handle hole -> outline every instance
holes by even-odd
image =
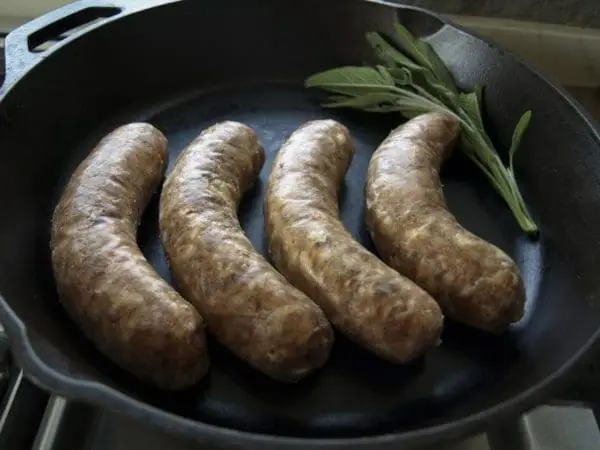
[[[30,52],[41,52],[46,50],[58,42],[79,31],[107,18],[114,16],[120,13],[122,9],[115,7],[89,7],[63,18],[44,27],[30,35],[28,39],[28,47]]]

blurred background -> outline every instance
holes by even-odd
[[[595,0],[406,0],[400,3],[412,4],[447,14],[457,14],[483,16],[562,24],[583,27],[591,27],[600,28],[600,3]],[[68,2],[63,0],[3,0],[0,5],[0,16],[11,18],[18,20],[38,15]]]

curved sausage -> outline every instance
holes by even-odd
[[[136,242],[136,231],[143,211],[162,178],[167,164],[167,142],[162,133],[149,124],[137,123],[120,127],[102,139],[91,153],[74,172],[54,212],[51,242],[53,268],[61,302],[75,321],[102,352],[116,363],[142,380],[165,389],[183,389],[196,383],[208,370],[203,322],[197,311],[158,275],[143,256]]]
[[[287,282],[254,248],[242,230],[237,215],[237,208],[245,191],[254,184],[264,163],[264,152],[254,131],[245,125],[234,122],[223,122],[209,128],[190,144],[179,157],[165,183],[161,197],[160,216],[161,236],[167,252],[173,274],[184,296],[194,304],[206,320],[209,331],[235,354],[257,369],[277,380],[291,382],[296,381],[323,365],[328,358],[333,340],[333,332],[323,312],[306,296]]]
[[[524,286],[518,268],[512,259],[498,248],[464,229],[447,209],[439,176],[440,167],[452,151],[460,129],[457,120],[448,115],[432,113],[416,117],[393,131],[375,152],[369,166],[366,187],[366,221],[374,242],[382,258],[392,267],[416,282],[437,299],[445,314],[457,321],[490,332],[500,332],[523,316],[525,297]]]
[[[339,196],[341,185],[354,154],[354,148],[348,131],[343,125],[331,120],[307,122],[294,132],[278,153],[269,179],[265,201],[265,220],[270,254],[276,266],[291,282],[302,290],[321,306],[334,326],[356,342],[383,358],[398,363],[406,363],[438,344],[444,318],[438,305],[425,291],[387,266],[353,239],[341,221],[339,215]]]

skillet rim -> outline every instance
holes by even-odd
[[[538,405],[563,383],[576,366],[589,358],[592,348],[600,339],[600,324],[584,345],[557,370],[542,380],[516,395],[487,409],[483,409],[476,413],[440,424],[417,429],[356,438],[304,438],[256,433],[207,424],[177,415],[138,400],[102,383],[82,380],[62,375],[42,361],[32,347],[25,325],[0,294],[0,320],[4,325],[14,357],[26,376],[37,386],[54,394],[120,413],[124,411],[132,418],[160,428],[169,433],[192,438],[199,444],[214,445],[217,441],[221,445],[241,445],[253,449],[279,449],[283,447],[297,450],[316,447],[326,449],[343,448],[350,450],[369,448],[376,450],[395,450],[401,445],[417,446],[438,443],[445,440],[456,440],[482,430],[485,426],[493,421],[521,414]],[[563,88],[507,50],[501,48],[505,55],[552,88],[585,123],[600,146],[600,135],[598,125],[581,105]],[[472,32],[435,13],[419,7],[403,5],[394,0],[362,0],[368,2],[392,7],[398,10],[411,10],[428,16],[462,33],[475,38],[495,48],[500,48],[495,43]],[[36,68],[36,62],[7,86],[0,88],[0,102],[19,82],[26,73]],[[162,3],[151,3],[148,7],[133,11],[133,14],[170,3],[174,0],[163,0]],[[64,45],[58,45],[49,52],[59,51]],[[120,15],[106,22],[120,19]],[[87,31],[75,38],[86,36]]]

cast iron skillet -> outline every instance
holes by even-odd
[[[6,41],[7,78],[0,94],[0,264],[1,318],[7,328],[18,362],[37,384],[61,395],[117,410],[208,445],[239,446],[245,448],[302,448],[395,449],[461,437],[540,403],[597,339],[600,322],[600,164],[599,137],[589,119],[567,95],[510,55],[425,11],[372,1],[344,0],[234,0],[170,2],[84,0],[35,20],[12,33]],[[468,228],[505,249],[519,262],[527,287],[527,312],[524,320],[503,337],[492,337],[448,322],[442,346],[423,360],[404,368],[381,362],[338,336],[331,360],[320,373],[292,387],[263,378],[211,341],[212,370],[203,385],[179,395],[163,393],[140,385],[101,356],[68,319],[58,304],[49,262],[48,239],[51,212],[69,174],[101,136],[124,121],[149,120],[168,135],[172,158],[206,126],[224,118],[242,121],[256,129],[269,155],[260,184],[248,195],[240,210],[243,226],[257,248],[264,253],[261,193],[275,152],[287,136],[304,120],[332,116],[350,127],[358,152],[347,176],[341,207],[345,224],[366,247],[373,249],[363,224],[363,188],[366,165],[374,148],[400,118],[320,110],[318,94],[303,89],[300,82],[312,72],[343,64],[358,64],[370,57],[363,33],[372,30],[388,31],[398,18],[417,35],[427,36],[462,85],[482,84],[486,87],[485,120],[499,149],[506,149],[518,117],[526,109],[533,109],[533,123],[523,142],[517,165],[521,187],[542,232],[539,241],[531,241],[520,232],[506,206],[472,166],[457,156],[445,169],[444,178],[450,208]],[[140,245],[160,274],[170,279],[157,233],[156,200],[147,212],[140,231]],[[34,50],[42,43],[95,19],[45,51]]]

